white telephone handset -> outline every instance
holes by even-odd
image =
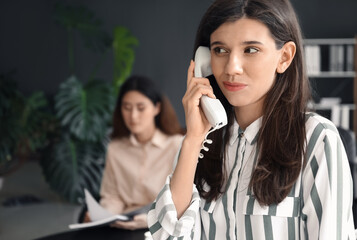
[[[208,121],[209,121],[213,128],[219,129],[227,124],[227,116],[224,107],[218,99],[214,99],[204,95],[201,97],[200,104],[205,115]],[[210,65],[211,57],[209,48],[201,46],[196,50],[195,57],[195,67],[194,71],[195,77],[206,77],[212,74],[212,71]]]
[[[207,139],[208,134],[226,125],[227,123],[227,115],[225,110],[223,106],[219,100],[211,98],[205,95],[203,95],[200,100],[200,105],[207,119],[213,128],[208,132],[202,145],[202,150],[208,151],[209,149],[203,145],[206,143],[211,144],[213,140]],[[195,77],[206,77],[212,74],[212,71],[210,66],[211,58],[209,47],[199,46],[195,54],[195,66],[194,73]],[[203,158],[203,154],[201,152],[199,158]]]

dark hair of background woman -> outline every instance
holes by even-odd
[[[168,135],[181,134],[184,132],[181,127],[174,109],[171,104],[168,98],[162,95],[152,80],[144,76],[135,75],[128,78],[123,84],[120,89],[113,117],[113,130],[111,135],[111,139],[126,137],[130,135],[130,131],[126,126],[124,122],[121,110],[122,100],[125,94],[130,91],[137,91],[139,92],[151,100],[154,105],[161,104],[161,109],[159,114],[155,117],[155,121],[156,127],[164,133]]]
[[[293,41],[296,45],[296,54],[289,68],[283,74],[278,74],[275,81],[264,102],[262,124],[258,139],[258,158],[255,169],[253,170],[250,185],[256,199],[263,205],[278,204],[288,195],[297,179],[305,163],[304,159],[305,129],[305,113],[307,109],[307,104],[311,97],[309,84],[304,67],[301,31],[293,8],[288,0],[218,0],[209,8],[200,23],[196,36],[195,49],[199,46],[210,46],[210,35],[223,23],[235,21],[244,17],[260,21],[268,27],[276,44],[276,48],[280,49],[286,42]],[[224,154],[229,136],[229,129],[234,119],[233,107],[227,101],[221,92],[213,76],[209,76],[215,94],[222,102],[227,112],[229,120],[226,128],[211,133],[213,142],[209,152],[204,152],[204,159],[200,160],[195,174],[195,183],[202,197],[210,201],[219,197],[224,190],[223,188],[227,178],[224,174]],[[203,187],[205,182],[211,187],[207,193]],[[223,140],[223,144],[218,144]]]

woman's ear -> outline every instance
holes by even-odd
[[[156,102],[155,109],[155,116],[157,116],[161,111],[161,104],[159,101],[157,104]]]
[[[277,72],[280,73],[284,73],[285,71],[290,65],[295,55],[296,51],[296,46],[294,42],[290,41],[286,43],[285,43],[281,50],[281,53],[280,60],[277,67]]]

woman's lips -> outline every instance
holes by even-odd
[[[245,84],[239,83],[223,82],[224,87],[229,91],[238,91],[244,89],[247,85]]]

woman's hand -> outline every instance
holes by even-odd
[[[212,98],[216,98],[214,94],[213,95],[213,90],[207,78],[198,78],[194,77],[194,71],[195,63],[191,60],[187,75],[187,89],[182,101],[185,112],[186,126],[187,129],[186,138],[191,138],[198,139],[202,142],[204,139],[205,135],[211,127],[199,105],[200,105],[200,99],[202,95],[206,95]]]
[[[83,221],[83,223],[86,223],[91,222],[90,215],[89,217],[89,212],[87,211],[84,216]]]
[[[187,80],[187,89],[182,101],[185,112],[186,126],[187,130],[186,135],[183,141],[182,146],[177,164],[171,179],[170,186],[173,200],[177,213],[178,220],[182,216],[190,204],[192,197],[192,186],[194,179],[198,159],[201,146],[205,136],[211,127],[203,112],[200,107],[200,98],[204,95],[214,98],[213,90],[207,78],[194,78],[194,69],[195,65],[192,60],[188,69]]]
[[[132,221],[122,222],[124,221],[117,221],[110,225],[112,227],[113,227],[130,230],[143,229],[148,228],[147,221],[147,214],[139,214],[135,216],[134,217]]]

